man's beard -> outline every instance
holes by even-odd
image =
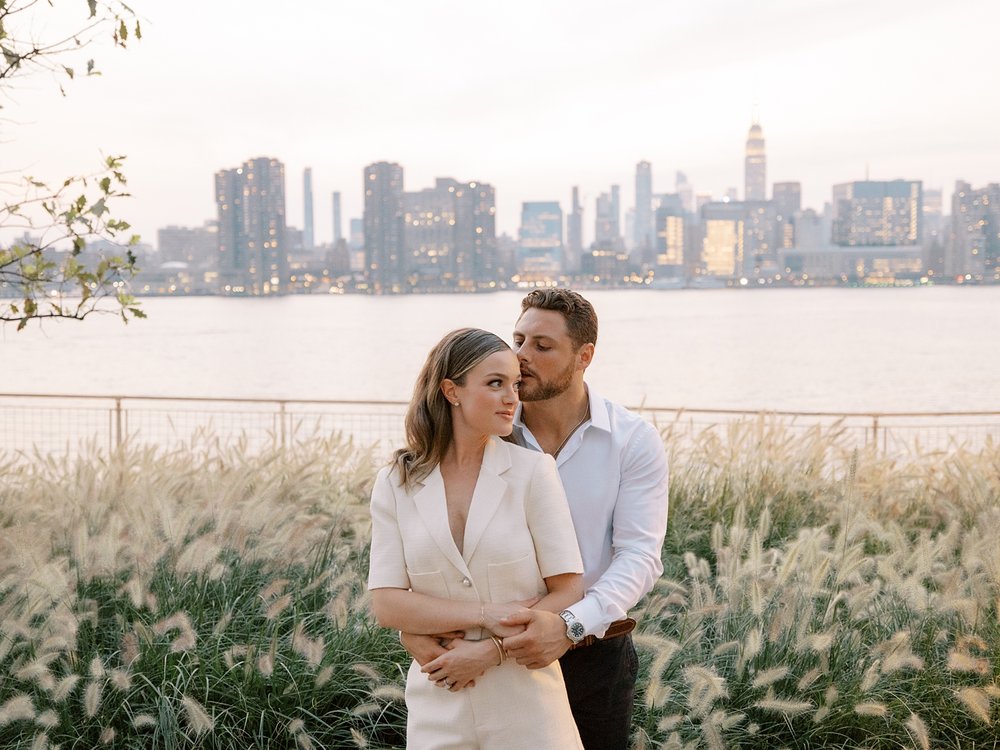
[[[541,381],[535,374],[530,381],[522,384],[518,394],[520,400],[526,402],[547,400],[562,394],[571,386],[576,364],[571,361],[565,370],[554,377],[551,381]]]

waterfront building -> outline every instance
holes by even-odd
[[[403,198],[403,169],[398,163],[378,162],[366,167],[364,171],[364,234],[365,268],[371,292],[378,294],[402,291],[405,271],[403,240],[404,215]]]
[[[303,199],[304,215],[302,248],[307,251],[312,250],[315,246],[313,201],[312,178],[312,169],[308,167],[304,169],[303,178]]]
[[[596,200],[595,217],[595,245],[604,245],[618,247],[623,247],[620,226],[620,195],[619,186],[613,185],[610,193],[601,193]]]
[[[882,181],[865,180],[835,185],[833,189],[833,214],[832,237],[833,244],[841,246],[891,246],[920,245],[922,237],[922,223],[923,203],[921,182],[904,180]]]
[[[284,165],[275,158],[259,157],[248,161],[236,169],[222,170],[215,175],[218,218],[218,263],[220,290],[227,294],[268,295],[286,293],[288,286],[288,258],[285,243],[285,188]]]
[[[521,223],[519,233],[518,268],[519,275],[540,279],[558,275],[562,269],[563,239],[563,213],[559,202],[523,202],[522,207]]]
[[[685,172],[677,171],[675,177],[675,193],[680,196],[684,211],[690,214],[696,211],[694,188],[689,182]]]
[[[983,188],[973,189],[969,182],[957,181],[952,200],[952,236],[951,249],[946,258],[946,275],[953,277],[961,277],[966,280],[983,280],[1000,281],[1000,184],[992,183]]]
[[[335,245],[343,239],[342,228],[341,205],[341,194],[338,190],[332,193],[332,208],[333,230],[333,241]]]
[[[410,289],[456,289],[473,290],[478,284],[494,280],[496,267],[495,208],[495,193],[492,186],[479,182],[462,183],[450,178],[438,178],[434,187],[404,194],[404,238],[406,283]]]
[[[744,201],[767,201],[766,167],[765,141],[760,124],[755,118],[749,130],[745,152],[745,180]]]
[[[633,232],[633,242],[635,250],[640,254],[654,247],[653,204],[652,175],[650,161],[641,161],[636,165],[635,184],[635,193],[636,197]]]
[[[567,219],[566,236],[566,244],[564,260],[564,272],[571,274],[580,273],[583,248],[583,208],[580,202],[578,186],[574,186],[572,190],[571,211]]]
[[[795,217],[801,210],[801,184],[797,182],[775,182],[772,189],[772,197],[775,213],[775,233],[774,244],[776,248],[792,248],[796,247],[795,230]]]
[[[744,206],[738,202],[715,202],[705,204],[701,210],[701,270],[704,275],[722,278],[733,278],[742,273],[744,265]]]
[[[218,259],[218,221],[208,221],[201,227],[189,227],[169,226],[157,230],[157,249],[160,263],[179,262],[187,264],[191,267],[214,268]]]
[[[666,194],[658,196],[658,203],[654,216],[655,248],[655,277],[679,277],[684,275],[686,235],[687,224],[683,204],[683,198],[678,194]]]

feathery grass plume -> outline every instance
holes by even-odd
[[[47,733],[43,732],[35,737],[30,747],[30,750],[48,750],[49,746]]]
[[[979,720],[988,726],[992,726],[990,699],[986,692],[978,688],[972,687],[965,687],[956,691],[956,695],[958,699],[969,711],[974,716]]]
[[[292,581],[287,578],[279,578],[270,582],[259,594],[260,598],[266,603],[268,603],[275,598],[281,596],[287,587]]]
[[[991,667],[988,659],[972,656],[967,653],[953,650],[948,653],[947,669],[954,672],[962,672],[980,674],[984,675],[989,674]]]
[[[132,677],[127,671],[116,668],[109,673],[109,683],[117,690],[121,692],[126,692],[132,687]]]
[[[307,636],[304,631],[304,626],[300,621],[296,626],[293,632],[292,643],[293,651],[303,658],[311,667],[315,668],[319,666],[323,659],[325,650],[325,645],[322,638],[318,638],[314,639]]]
[[[100,707],[101,703],[103,687],[103,683],[98,681],[89,681],[84,692],[84,707],[85,713],[88,718],[93,718],[97,713]]]
[[[171,643],[171,653],[179,653],[192,650],[197,644],[197,637],[188,612],[179,611],[165,618],[160,620],[152,626],[152,632],[159,637],[175,630],[179,631],[178,635]]]
[[[831,713],[832,711],[831,707],[827,705],[822,705],[813,713],[813,723],[818,725],[825,721]]]
[[[390,684],[386,684],[374,688],[371,693],[372,697],[378,700],[401,703],[405,702],[405,693],[403,689],[396,685]]]
[[[701,733],[704,740],[705,746],[708,750],[727,750],[721,733],[715,722],[709,721],[701,722]]]
[[[783,679],[790,674],[790,669],[786,666],[780,666],[758,672],[751,683],[754,688],[760,688],[767,687]]]
[[[302,732],[295,735],[296,746],[301,750],[314,750],[315,746],[310,736],[306,732]]]
[[[266,679],[272,676],[274,669],[274,658],[270,652],[265,652],[258,657],[257,664],[257,671]]]
[[[265,614],[266,619],[270,621],[274,620],[286,609],[292,604],[292,594],[286,594],[277,599],[267,607]]]
[[[50,729],[58,725],[59,719],[55,711],[51,709],[47,709],[36,716],[35,720],[36,724],[46,729]]]
[[[327,684],[333,676],[334,672],[333,666],[329,665],[324,667],[318,672],[314,681],[314,685],[316,688],[320,688]]]
[[[100,737],[100,741],[102,745],[110,745],[114,743],[116,736],[116,730],[112,727],[107,727],[102,730]]]
[[[862,693],[866,693],[872,690],[881,678],[882,674],[881,669],[881,661],[877,659],[866,669],[860,685],[860,689]]]
[[[879,702],[870,701],[856,704],[853,708],[854,713],[860,716],[884,717],[888,715],[888,710],[886,704]]]
[[[661,718],[657,726],[657,730],[664,732],[670,731],[674,729],[685,720],[685,716],[681,714],[673,714]]]
[[[53,700],[57,703],[61,703],[66,700],[75,688],[81,678],[78,674],[70,674],[60,679],[50,694]]]
[[[293,735],[293,736],[305,730],[305,722],[301,719],[295,719],[289,722],[288,729],[289,734]]]
[[[683,669],[683,676],[690,689],[686,699],[689,709],[689,714],[694,717],[703,717],[708,715],[717,700],[728,697],[725,678],[719,675],[713,664],[707,667],[700,665],[693,665]]]
[[[359,748],[363,750],[369,746],[367,738],[356,728],[351,728],[351,734],[357,748]]]
[[[804,691],[814,684],[817,679],[824,673],[824,670],[817,668],[812,668],[804,674],[797,683],[797,688],[800,692]]]
[[[375,682],[381,681],[381,676],[377,670],[369,664],[362,662],[356,662],[351,667],[356,673],[369,680]]]
[[[134,630],[126,633],[122,636],[120,648],[120,653],[122,664],[127,667],[132,665],[136,661],[140,655],[139,639]]]
[[[24,693],[17,693],[6,701],[0,707],[0,726],[5,726],[15,721],[34,720],[36,715],[34,705],[31,697]]]
[[[102,660],[101,660],[99,656],[94,656],[89,664],[88,672],[91,678],[98,680],[106,676],[106,670]]]
[[[363,716],[374,713],[378,713],[380,710],[379,704],[374,702],[366,702],[368,703],[363,703],[356,706],[351,710],[352,715],[357,716]]]
[[[189,696],[185,695],[181,701],[186,720],[189,727],[196,736],[200,736],[214,729],[215,722],[214,718],[210,716],[202,705],[195,699]]]
[[[134,716],[131,723],[133,728],[139,730],[146,728],[154,727],[158,724],[156,718],[147,713],[141,713]]]
[[[904,725],[913,741],[923,750],[930,750],[930,745],[929,734],[925,722],[915,713],[911,713],[909,718]]]
[[[806,712],[813,710],[815,707],[811,701],[797,701],[779,698],[775,697],[773,692],[769,691],[768,695],[763,699],[756,701],[753,706],[762,710],[780,714],[786,717],[793,717]]]
[[[223,653],[223,659],[228,669],[232,670],[237,660],[241,661],[247,656],[252,648],[244,644],[237,644],[232,646]]]
[[[229,626],[233,619],[233,611],[229,610],[219,619],[213,628],[212,632],[213,636],[218,637],[222,635]]]

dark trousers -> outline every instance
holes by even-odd
[[[566,652],[560,661],[573,714],[586,750],[628,750],[633,703],[638,667],[638,661],[631,636],[627,635]]]

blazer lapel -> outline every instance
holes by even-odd
[[[439,467],[435,466],[431,473],[423,481],[423,485],[413,496],[414,504],[418,512],[435,543],[448,560],[466,576],[470,576],[465,560],[459,553],[452,537],[447,512],[447,504],[443,479]]]
[[[511,467],[509,448],[506,443],[496,438],[492,438],[486,447],[480,472],[474,492],[466,525],[463,548],[463,556],[466,561],[471,560],[482,535],[500,506],[508,485],[500,475]]]

